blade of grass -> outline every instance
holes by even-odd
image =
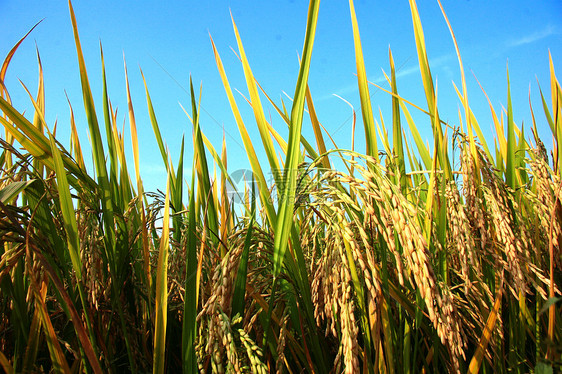
[[[551,86],[552,110],[554,115],[554,129],[555,145],[554,143],[556,158],[556,167],[558,175],[562,177],[562,90],[555,73],[552,57],[550,51],[549,52],[550,82]]]
[[[315,136],[319,155],[326,155],[326,148],[323,137],[320,123],[318,119],[311,95],[309,86],[307,84],[306,93],[306,101],[311,122]],[[331,165],[327,156],[322,156],[322,167],[327,170],[331,169]]]
[[[115,242],[114,231],[114,209],[111,197],[111,191],[105,161],[105,156],[93,99],[87,74],[86,67],[82,51],[75,14],[70,0],[68,2],[72,24],[79,66],[84,105],[87,118],[92,146],[92,151],[98,182],[100,189],[100,198],[104,214],[103,216],[106,236],[111,248]]]
[[[76,273],[77,280],[81,281],[82,275],[82,264],[80,256],[80,249],[77,223],[69,185],[63,163],[58,149],[56,146],[54,139],[51,134],[51,144],[57,180],[57,188],[59,195],[60,207],[63,219],[63,223],[67,238],[67,242],[69,253],[73,268]]]
[[[284,176],[284,183],[282,187],[279,206],[279,219],[275,228],[275,237],[273,257],[274,270],[273,271],[274,282],[280,273],[288,243],[289,236],[293,225],[293,210],[295,203],[295,198],[298,166],[300,157],[300,143],[305,97],[313,45],[318,15],[319,1],[311,0],[309,8],[307,26],[301,64],[295,92],[293,106],[291,112],[291,123],[289,131],[288,151],[285,163]]]
[[[516,168],[515,151],[516,147],[515,132],[514,126],[512,105],[511,100],[510,86],[509,79],[509,70],[507,67],[507,151],[505,176],[507,185],[514,190],[517,186],[516,179]]]
[[[15,369],[14,368],[4,354],[0,351],[0,364],[5,371],[6,374],[13,374],[15,373]]]
[[[473,374],[479,373],[481,365],[484,359],[485,352],[492,337],[492,334],[498,317],[498,313],[501,305],[502,297],[502,291],[504,287],[500,286],[496,295],[496,298],[492,309],[489,314],[476,350],[469,364],[468,373]]]
[[[399,180],[394,181],[399,183],[403,194],[406,195],[407,187],[405,163],[405,159],[403,147],[402,133],[402,129],[400,115],[400,102],[396,95],[398,95],[394,61],[391,51],[389,47],[389,58],[391,70],[391,85],[392,91],[395,95],[392,96],[393,124],[393,155],[397,164],[397,168],[400,176]]]
[[[237,26],[231,12],[231,18],[233,27],[244,72],[244,75],[250,96],[251,104],[262,141],[270,166],[271,170],[280,170],[279,163],[275,153],[275,151],[272,140],[270,136],[268,126],[265,119],[263,109],[253,74],[246,56]],[[274,177],[278,177],[278,173],[274,173]]]
[[[39,344],[40,344],[41,332],[41,318],[39,308],[35,308],[33,316],[26,348],[23,363],[22,373],[27,373],[31,372],[33,366],[37,360]],[[46,292],[44,296],[41,292],[41,296],[44,300],[46,296]]]
[[[389,160],[392,158],[392,162],[394,162],[394,158],[392,150],[390,145],[388,133],[385,121],[381,110],[379,107],[379,112],[380,124],[375,120],[376,133],[378,133],[382,143],[382,148],[387,156],[388,154]]]
[[[49,276],[62,299],[61,303],[70,320],[79,339],[81,349],[85,354],[95,374],[101,374],[102,372],[101,367],[91,341],[90,340],[81,318],[76,309],[72,300],[66,291],[63,283],[60,279],[57,273],[43,254],[41,250],[32,243],[28,242],[26,245],[32,249],[37,259],[41,264],[45,271]]]
[[[140,198],[138,200],[138,209],[140,213],[140,220],[142,240],[143,269],[145,278],[146,285],[150,290],[152,281],[150,273],[150,266],[149,243],[147,221],[143,197],[144,193],[144,189],[140,173],[140,162],[137,129],[133,106],[130,92],[129,81],[127,71],[126,62],[124,62],[126,85],[129,118],[131,129],[131,140],[133,148],[133,152],[135,167],[135,172],[137,184],[137,193]]]
[[[119,190],[117,183],[119,172],[119,165],[116,142],[114,134],[114,128],[116,128],[116,113],[113,111],[111,103],[109,99],[104,56],[101,41],[100,42],[100,53],[102,72],[102,78],[103,86],[102,90],[103,112],[106,136],[110,165],[109,176],[110,180],[109,183],[112,189],[113,196],[119,196]],[[122,201],[124,200],[118,197],[117,201]]]
[[[34,294],[36,303],[35,304],[40,316],[44,330],[51,359],[55,372],[59,372],[67,374],[71,373],[68,363],[60,346],[58,339],[47,310],[44,299],[40,293],[47,293],[44,291],[34,290]]]
[[[167,283],[168,279],[169,234],[170,202],[170,179],[168,176],[163,217],[163,224],[161,233],[157,266],[156,273],[155,313],[154,330],[153,374],[161,374],[165,372],[166,342],[167,315],[168,311],[167,305],[168,293]]]
[[[376,133],[367,78],[359,31],[353,0],[350,0],[349,2],[353,31],[356,64],[357,72],[358,86],[360,97],[362,114],[365,132],[366,142],[366,155],[373,157],[378,161],[378,150]]]
[[[38,82],[38,90],[35,102],[37,103],[36,109],[33,118],[33,123],[40,133],[44,133],[43,121],[45,114],[45,94],[44,87],[43,70],[39,53],[37,45],[36,47],[36,52],[37,56],[39,73]],[[39,174],[43,174],[44,170],[44,166],[40,160],[34,160],[34,166]]]
[[[195,350],[197,335],[197,304],[198,298],[197,294],[198,286],[198,269],[197,248],[196,227],[195,192],[195,176],[196,168],[194,164],[192,168],[191,189],[188,212],[188,239],[186,251],[186,275],[184,299],[184,315],[182,331],[182,365],[184,374],[193,373],[197,373],[197,363]],[[195,158],[199,156],[195,155]]]
[[[54,170],[54,165],[50,151],[50,144],[48,139],[43,134],[38,131],[36,127],[6,101],[0,96],[0,109],[9,119],[9,121],[0,116],[0,122],[5,128],[15,139],[18,143],[36,158],[41,160],[49,170]],[[77,182],[76,176],[91,188],[95,188],[95,182],[76,165],[76,163],[65,155],[62,155],[63,161],[69,172],[69,181],[74,186]],[[36,106],[35,100],[30,97]]]
[[[41,20],[35,24],[12,48],[9,52],[4,60],[0,69],[0,82],[5,82],[6,73],[10,63],[14,55],[19,47],[22,43],[27,37],[43,20]],[[5,85],[0,85],[0,97],[4,98],[4,97],[8,98],[8,93],[5,89]]]
[[[275,299],[274,295],[281,270],[285,260],[285,253],[289,246],[289,237],[294,238],[291,242],[293,251],[287,258],[287,266],[295,278],[307,322],[313,327],[315,322],[310,292],[310,287],[307,277],[307,271],[302,249],[300,245],[299,236],[297,227],[293,222],[296,192],[297,174],[298,168],[302,155],[300,151],[301,133],[306,91],[319,7],[319,1],[311,0],[309,5],[307,25],[301,63],[291,111],[291,121],[289,131],[288,150],[284,167],[283,184],[280,189],[279,212],[278,220],[275,226],[275,231],[273,253],[273,279],[271,300]],[[320,372],[326,372],[327,370],[324,360],[324,351],[321,346],[319,338],[315,333],[311,335],[311,353],[314,358],[314,364]],[[265,326],[265,332],[264,341],[267,341],[267,335],[269,328],[272,308],[270,306]],[[316,370],[311,366],[309,370]],[[296,264],[293,257],[297,258]]]
[[[65,169],[58,148],[56,147],[54,137],[50,135],[52,153],[55,164],[55,168],[61,213],[62,213],[64,229],[67,237],[67,244],[73,270],[76,275],[78,291],[80,296],[83,310],[83,317],[85,321],[91,342],[95,342],[95,337],[92,326],[91,319],[88,312],[88,300],[85,294],[82,284],[82,269],[83,265],[80,255],[80,248],[78,228],[77,224],[76,217]],[[96,348],[93,344],[94,353]]]
[[[476,172],[478,173],[480,166],[479,158],[477,153],[476,146],[474,138],[473,130],[472,119],[471,113],[468,101],[468,97],[467,88],[463,64],[458,44],[451,25],[442,5],[440,0],[438,0],[439,6],[449,29],[455,48],[458,60],[459,65],[463,92],[462,97],[462,103],[465,114],[465,121],[467,126],[467,130],[469,139],[469,145],[472,156],[476,166]]]
[[[256,215],[255,190],[255,184],[251,182],[251,211],[250,220],[247,227],[246,237],[245,238],[243,251],[240,260],[235,280],[234,286],[231,317],[233,318],[237,315],[242,316],[244,315],[244,311],[247,277],[247,270],[250,247],[252,243],[252,238]]]
[[[196,161],[196,165],[198,177],[199,190],[200,194],[199,197],[205,199],[207,213],[205,217],[207,227],[213,234],[211,240],[218,245],[219,231],[219,219],[216,207],[215,195],[213,192],[205,151],[205,147],[202,139],[199,121],[198,107],[201,103],[201,91],[200,89],[199,102],[197,105],[193,84],[190,77],[190,87],[192,110],[192,119],[194,128],[193,133],[194,151],[197,155]]]
[[[260,200],[265,209],[268,221],[271,227],[276,227],[277,215],[273,206],[266,181],[251,140],[238,108],[231,89],[219,54],[212,38],[210,36],[216,62],[233,114],[243,141],[248,159],[252,168],[252,171],[256,179],[260,196]]]
[[[412,17],[420,70],[431,120],[434,138],[434,146],[437,150],[440,166],[444,172],[445,179],[450,180],[452,176],[450,164],[447,153],[447,148],[443,134],[437,108],[437,99],[427,55],[424,35],[419,14],[415,0],[409,0]]]
[[[71,135],[71,153],[73,153],[73,156],[76,161],[77,165],[83,170],[85,170],[85,165],[81,146],[77,130],[75,121],[74,112],[68,96],[67,95],[67,99],[69,106],[70,113]]]
[[[37,180],[35,179],[31,179],[26,181],[18,181],[12,182],[0,189],[0,202],[6,205],[12,203],[15,198],[31,184]]]
[[[419,154],[424,164],[426,170],[431,170],[432,166],[432,159],[428,147],[424,143],[422,138],[412,117],[404,103],[400,100],[400,105],[403,112],[406,118],[408,125],[418,149]]]
[[[141,73],[143,80],[145,88],[148,109],[151,122],[157,143],[163,160],[168,169],[168,158],[167,154],[156,117],[154,109],[150,95],[148,89],[147,82],[141,69]]]
[[[220,225],[221,231],[220,236],[221,242],[221,246],[225,247],[224,250],[227,250],[225,246],[228,237],[234,226],[234,218],[231,209],[230,200],[228,195],[227,186],[228,175],[225,171],[227,168],[227,154],[225,134],[223,131],[223,137],[220,163],[224,167],[218,166],[221,170],[221,194],[220,217],[221,221]]]
[[[290,120],[283,102],[283,111],[276,105],[265,91],[259,84],[257,81],[258,86],[262,92],[278,113],[282,118],[287,125],[290,126]],[[287,150],[287,144],[285,141],[269,123],[269,130],[282,149],[283,153],[286,154]],[[319,157],[316,151],[305,138],[305,137],[301,135],[301,143],[304,147],[309,156],[314,160]]]

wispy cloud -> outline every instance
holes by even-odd
[[[454,58],[454,54],[446,54],[433,58],[429,58],[429,66],[434,69],[441,68],[449,62],[450,60]],[[420,65],[416,64],[406,68],[399,68],[396,73],[396,79],[403,77],[419,72],[419,66]],[[386,82],[386,78],[382,75],[377,79],[376,78],[375,83]]]
[[[558,33],[556,28],[552,25],[548,25],[543,29],[535,32],[528,35],[523,36],[517,39],[509,41],[508,44],[509,47],[513,47],[520,46],[526,44],[530,44],[554,34]]]
[[[396,72],[396,78],[400,78],[403,77],[419,72],[419,67],[420,66],[416,65],[409,66],[411,67],[400,69],[400,70]],[[383,74],[381,75],[373,82],[378,84],[383,83],[387,81]],[[434,64],[430,62],[430,66],[434,66],[436,64]],[[388,76],[390,72],[390,71],[387,72]]]
[[[432,69],[442,68],[451,60],[456,56],[453,54],[446,54],[441,56],[436,57],[429,60],[429,64]],[[405,66],[398,68],[396,74],[396,78],[402,78],[419,72],[419,66],[416,61],[415,63],[409,64],[410,66]],[[357,93],[357,84],[356,82],[351,85],[344,87],[342,87],[334,93],[338,95],[344,97],[352,93]],[[376,84],[380,85],[388,82],[382,73],[374,79],[370,79],[370,81]],[[321,97],[317,100],[320,101],[335,97],[332,93]],[[391,72],[386,71],[387,75]]]

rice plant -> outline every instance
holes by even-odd
[[[65,147],[56,136],[56,124],[45,122],[45,95],[41,73],[36,96],[28,92],[35,111],[25,115],[12,105],[4,80],[10,60],[27,35],[17,42],[0,69],[0,121],[4,128],[0,161],[0,364],[7,373],[31,372],[98,373],[227,372],[325,373],[550,372],[561,369],[562,342],[561,265],[562,91],[550,58],[550,98],[541,92],[544,115],[554,138],[550,156],[538,136],[534,110],[531,130],[515,126],[508,82],[507,109],[499,113],[490,105],[496,142],[489,148],[470,106],[462,60],[452,28],[441,6],[457,51],[462,84],[457,90],[461,111],[457,128],[441,120],[422,27],[415,0],[409,2],[426,103],[413,104],[399,94],[393,57],[389,52],[388,94],[392,99],[391,137],[374,122],[359,29],[353,1],[349,0],[366,148],[362,151],[340,149],[320,123],[307,85],[320,2],[311,0],[298,78],[290,109],[270,99],[255,79],[234,20],[232,24],[255,118],[242,118],[218,50],[211,38],[210,44],[255,180],[248,183],[242,211],[237,211],[226,188],[230,180],[225,143],[219,153],[208,140],[199,117],[201,98],[190,81],[193,160],[183,160],[183,146],[175,166],[166,148],[149,91],[150,79],[144,80],[148,113],[167,173],[165,192],[144,191],[134,111],[126,75],[130,144],[117,127],[117,115],[109,99],[101,48],[103,111],[97,113],[81,47],[76,16],[69,3],[94,170],[88,174],[77,130],[85,126],[71,121],[70,146]],[[264,115],[264,96],[290,129],[287,141],[275,131]],[[433,146],[424,144],[411,112],[426,114],[432,124]],[[308,115],[316,138],[311,142],[302,136],[303,118]],[[134,174],[129,171],[124,148],[133,147]],[[265,149],[268,165],[260,164],[255,149],[257,143]],[[276,170],[274,185],[267,185],[263,170]],[[257,127],[260,139],[250,137],[248,127]],[[410,134],[415,144],[408,143],[404,133]],[[191,164],[191,176],[182,171]]]

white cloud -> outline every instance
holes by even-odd
[[[430,69],[440,68],[453,58],[455,56],[452,54],[447,54],[430,59],[429,62]],[[416,64],[411,66],[407,68],[401,69],[399,68],[396,74],[396,79],[403,77],[419,72],[419,66],[416,62]],[[376,84],[386,82],[386,78],[382,75],[374,81]],[[389,74],[389,72],[386,73]]]
[[[547,25],[544,29],[537,31],[533,33],[508,42],[508,46],[514,47],[535,42],[541,39],[545,38],[549,36],[558,33],[555,27],[551,25]]]
[[[335,94],[344,98],[350,94],[358,92],[357,80],[353,84],[340,88],[333,94],[328,94],[321,97],[316,101],[323,101],[327,99],[333,99]],[[453,54],[446,54],[430,59],[429,64],[431,69],[443,68],[449,61],[456,56]],[[397,67],[396,76],[397,79],[417,73],[419,73],[419,66],[417,60],[408,67]],[[374,79],[370,79],[368,80],[378,85],[381,85],[387,82],[386,77],[382,73]],[[391,71],[384,71],[389,75]],[[371,85],[369,89],[374,89]]]

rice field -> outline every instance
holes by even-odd
[[[146,105],[168,178],[161,191],[144,191],[135,116],[129,105],[130,143],[118,128],[116,111],[111,107],[103,66],[102,112],[95,109],[73,9],[69,2],[84,103],[72,103],[74,112],[84,108],[88,124],[69,123],[72,130],[69,147],[56,139],[54,124],[45,122],[44,81],[40,75],[36,94],[29,93],[35,112],[23,115],[12,103],[4,80],[11,58],[24,38],[15,44],[0,69],[0,122],[6,131],[0,139],[0,365],[6,373],[177,373],[443,373],[550,373],[562,370],[562,254],[560,250],[562,214],[562,91],[550,58],[550,82],[542,82],[542,108],[529,107],[534,122],[521,129],[515,123],[508,85],[506,110],[496,111],[490,103],[490,117],[496,131],[494,144],[489,146],[471,109],[460,51],[456,50],[463,83],[456,89],[461,110],[458,127],[440,119],[421,23],[415,0],[409,0],[420,71],[426,102],[415,104],[400,96],[391,52],[387,95],[392,98],[392,117],[384,130],[375,124],[360,37],[353,1],[349,0],[357,70],[357,90],[362,101],[355,120],[364,131],[366,150],[340,150],[319,122],[307,83],[320,2],[311,0],[297,82],[290,106],[273,102],[255,80],[234,21],[233,25],[254,118],[243,118],[215,44],[211,41],[218,70],[245,149],[255,183],[247,183],[239,210],[234,207],[225,144],[210,144],[199,121],[200,96],[191,83],[192,144],[184,144],[178,160],[170,159],[146,82]],[[274,107],[290,131],[284,140],[267,121],[261,99]],[[424,143],[412,115],[422,113],[431,120],[433,145]],[[547,151],[538,135],[536,117],[546,118],[552,132],[553,148]],[[92,154],[84,155],[77,131],[87,126]],[[305,139],[301,134],[305,115],[313,127],[314,139]],[[260,163],[255,150],[259,146],[264,148],[268,163]],[[183,160],[183,147],[193,147],[193,160]],[[133,165],[127,164],[125,147],[133,148]],[[273,183],[266,183],[266,170],[275,170]],[[92,159],[94,172],[87,173],[86,160]],[[259,139],[251,138],[249,128],[259,130]]]

